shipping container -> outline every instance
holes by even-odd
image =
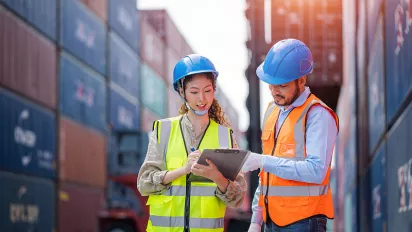
[[[168,106],[167,117],[174,117],[178,115],[179,115],[179,111],[184,101],[183,100],[178,93],[178,91],[177,93],[171,85],[168,89],[167,87],[168,95],[167,102]]]
[[[30,102],[15,95],[10,92],[0,88],[0,169],[3,170],[49,178],[55,178],[56,174],[56,121],[55,116],[52,112]]]
[[[20,232],[26,231],[39,232],[56,232],[55,215],[55,187],[52,181],[33,177],[27,177],[6,172],[0,172],[0,195],[0,220],[1,230],[5,232],[19,231]]]
[[[394,0],[385,0],[385,42],[386,48],[385,52],[386,62],[386,98],[388,103],[386,106],[386,120],[388,124],[397,119],[394,117],[399,110],[401,106],[405,101],[406,97],[412,91],[412,80],[411,76],[412,70],[412,17],[412,4],[410,1]]]
[[[99,187],[104,187],[106,179],[106,147],[105,143],[106,137],[96,132],[86,128],[75,122],[62,116],[60,119],[59,154],[59,178],[64,181],[72,182]]]
[[[138,12],[136,6],[136,1],[130,0],[109,0],[109,27],[119,35],[134,51],[139,52],[139,21]]]
[[[411,151],[412,147],[412,105],[410,102],[409,106],[396,122],[388,133],[387,148],[388,159],[386,160],[387,166],[387,192],[388,190],[387,200],[388,212],[387,210],[388,224],[389,231],[406,232],[412,230],[412,178],[412,155]]]
[[[110,79],[128,92],[128,93],[137,98],[139,95],[139,67],[140,63],[136,53],[127,46],[125,42],[115,33],[112,30],[109,34],[109,54],[110,63],[109,70]]]
[[[122,89],[115,84],[111,83],[110,92],[110,106],[109,121],[113,130],[138,130],[140,123],[140,110],[139,103],[137,99],[129,95]]]
[[[95,188],[79,185],[62,182],[60,185],[59,194],[59,202],[58,223],[60,232],[99,232],[99,211],[104,209],[104,190],[101,188]]]
[[[385,182],[386,176],[386,146],[383,142],[379,147],[366,176],[368,180],[368,193],[366,198],[367,204],[366,210],[368,209],[367,216],[369,227],[369,231],[378,232],[382,232],[387,231],[386,226],[386,186]]]
[[[385,131],[386,127],[385,114],[385,102],[384,79],[384,71],[383,32],[383,18],[380,16],[376,26],[376,30],[369,55],[368,76],[368,83],[369,89],[368,89],[369,127],[369,151],[372,152],[375,148],[379,140]]]
[[[0,2],[17,14],[50,39],[50,40],[55,41],[57,36],[56,29],[57,18],[56,14],[57,10],[57,0],[0,0]]]
[[[62,113],[76,121],[82,123],[103,133],[106,131],[106,119],[105,115],[106,109],[106,91],[104,78],[87,67],[66,53],[62,53],[60,57],[60,101],[59,106]]]
[[[80,60],[81,60],[101,74],[105,76],[106,74],[106,37],[107,31],[105,25],[101,19],[99,18],[79,0],[61,0],[61,14],[60,37],[59,43],[64,49],[72,54]]]
[[[182,57],[179,56],[172,48],[168,47],[166,47],[166,59],[165,61],[166,65],[166,69],[167,69],[165,73],[166,73],[166,85],[171,86],[173,83],[173,74],[174,68],[175,66]]]
[[[11,89],[32,99],[50,108],[55,109],[56,105],[56,49],[53,43],[48,40],[31,28],[30,28],[22,21],[14,16],[0,5],[0,40],[0,85],[6,86]]]
[[[144,105],[148,107],[155,113],[161,117],[165,117],[166,113],[166,104],[167,90],[164,81],[146,64],[142,62],[142,68],[140,86],[141,101]]]
[[[183,37],[171,18],[165,10],[140,10],[141,20],[147,20],[152,27],[154,28],[158,35],[161,35],[162,40],[166,43],[165,46],[175,51],[180,58],[188,54],[184,54],[185,51],[183,46],[184,46],[185,41]]]
[[[105,22],[107,21],[107,0],[82,0],[82,2],[88,6],[91,9]]]
[[[120,183],[116,182],[108,181],[107,194],[107,199],[108,207],[110,208],[123,209],[127,209],[131,210],[137,214],[138,215],[144,213],[143,210],[141,203],[133,190]]]
[[[368,47],[369,51],[372,49],[377,28],[378,27],[380,27],[383,22],[379,22],[377,21],[382,20],[380,15],[382,8],[383,0],[368,0],[367,3],[367,10],[368,36]]]
[[[163,41],[160,36],[149,23],[145,16],[140,22],[141,34],[140,32],[141,39],[140,37],[141,57],[144,62],[152,67],[154,71],[167,81],[167,78],[165,70],[166,67],[165,62],[165,46]]]
[[[151,111],[149,108],[145,107],[141,107],[141,126],[141,131],[146,132],[151,132],[153,128],[153,122],[162,118],[160,117]]]

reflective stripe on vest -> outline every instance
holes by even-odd
[[[190,218],[189,228],[196,228],[208,229],[223,228],[224,226],[224,218]],[[166,227],[184,227],[184,217],[175,217],[155,216],[151,215],[150,218],[151,222],[153,226]]]
[[[289,197],[310,196],[319,196],[327,194],[329,186],[269,186],[269,188],[266,187],[268,186],[261,186],[261,194],[266,195],[267,189],[268,189],[268,196],[278,196]]]
[[[216,188],[215,186],[192,186],[190,195],[193,196],[215,196],[215,192]],[[168,190],[163,193],[163,195],[172,196],[185,196],[186,194],[186,186],[171,186]]]

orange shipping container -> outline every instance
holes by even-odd
[[[141,130],[144,132],[148,132],[152,131],[154,121],[160,119],[160,117],[156,115],[149,109],[145,107],[142,107],[141,128]]]
[[[107,0],[82,0],[84,3],[86,5],[91,9],[101,18],[105,21],[107,21]]]
[[[78,185],[61,182],[59,192],[59,211],[58,224],[60,232],[99,232],[99,211],[104,208],[104,204],[105,200],[104,195],[104,189]]]
[[[56,49],[53,43],[44,37],[38,32],[31,28],[25,23],[8,11],[0,6],[0,84],[20,93],[52,109],[56,109]]]
[[[60,179],[65,181],[78,183],[93,186],[104,187],[106,182],[106,147],[105,143],[106,139],[102,134],[87,128],[69,119],[63,117],[60,119],[59,154],[59,161]]]

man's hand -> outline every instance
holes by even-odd
[[[248,171],[253,171],[259,168],[263,168],[264,159],[264,155],[259,154],[251,152],[249,155],[242,168],[242,172],[245,173],[250,172]]]
[[[255,223],[251,223],[249,228],[248,232],[261,232],[261,225]]]

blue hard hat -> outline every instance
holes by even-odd
[[[312,73],[314,65],[312,55],[308,47],[301,41],[294,39],[288,39],[277,42],[275,45],[274,44],[267,54],[262,64],[257,68],[256,73],[260,80],[268,84],[279,85],[287,83],[309,74]]]
[[[207,58],[203,56],[196,54],[192,54],[184,57],[175,65],[173,73],[173,85],[175,90],[178,91],[178,81],[187,76],[190,75],[201,73],[205,73],[210,72],[214,74],[214,75],[216,79],[219,73],[216,70],[214,64]]]

